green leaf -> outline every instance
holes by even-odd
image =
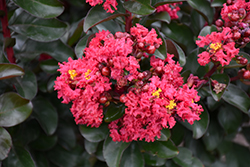
[[[104,123],[99,126],[101,127],[95,128],[88,127],[84,125],[80,125],[79,128],[81,135],[86,139],[91,142],[99,142],[105,139],[108,133],[109,129],[107,128],[107,124],[104,124]]]
[[[41,19],[28,14],[27,12],[21,11],[17,9],[14,15],[11,19],[9,28],[16,32],[26,36],[34,40],[44,42],[54,41],[58,39],[66,32],[67,28],[67,24],[64,23],[56,19]]]
[[[126,14],[119,13],[117,12],[112,13],[114,14],[108,13],[106,12],[101,5],[98,5],[89,10],[89,11],[85,19],[83,27],[84,31],[86,32],[93,27],[103,22],[113,19],[117,17],[124,16],[126,16]]]
[[[223,105],[219,108],[218,119],[220,124],[225,130],[228,134],[232,133],[236,133],[238,129],[241,124],[242,118],[242,112],[240,112],[240,110],[230,105]]]
[[[224,73],[225,74],[214,74],[214,75],[210,77],[209,83],[210,87],[210,91],[215,101],[219,101],[223,95],[229,84],[230,80],[229,76],[228,75]],[[214,87],[212,83],[212,80],[218,81],[218,83],[223,84],[225,84],[226,87],[217,94],[214,90]]]
[[[59,1],[55,0],[13,0],[13,2],[33,15],[37,16],[38,17],[47,18],[51,18],[56,17],[61,14],[64,10],[64,8],[62,4]]]
[[[197,56],[198,54],[197,49],[196,49],[192,51],[187,57],[185,66],[183,67],[183,71],[188,70],[190,70],[192,74],[196,74],[198,69],[200,66],[197,60]]]
[[[184,66],[186,62],[186,59],[185,54],[181,47],[173,41],[171,39],[167,39],[166,41],[167,45],[167,50],[169,54],[174,54],[174,55],[178,60],[181,66]]]
[[[210,7],[210,3],[208,1],[204,0],[187,0],[187,1],[191,7],[192,7],[200,13],[206,20],[209,24],[213,24],[212,23],[214,16],[214,12],[213,8]]]
[[[114,142],[111,137],[107,137],[104,143],[103,148],[103,153],[104,159],[105,159],[108,166],[117,167],[121,166],[120,165],[120,162],[122,155],[124,151],[128,146],[131,143],[119,142]]]
[[[75,48],[75,53],[77,57],[78,58],[82,58],[84,53],[84,49],[85,49],[88,43],[90,38],[92,38],[90,37],[94,35],[92,34],[90,35],[85,35],[77,44]]]
[[[56,73],[58,68],[59,68],[58,63],[56,60],[52,59],[48,59],[48,60],[41,61],[40,64],[40,68],[44,71],[48,73],[52,73],[50,74]]]
[[[166,160],[155,155],[150,154],[146,152],[142,155],[144,155],[144,159],[146,164],[152,166],[160,166],[164,165]]]
[[[33,107],[31,102],[28,100],[23,98],[17,94],[12,92],[8,92],[10,93],[6,93],[0,96],[0,126],[9,127],[14,126],[22,122],[27,119],[30,115]]]
[[[35,162],[36,162],[36,166],[39,167],[46,167],[50,166],[48,159],[46,158],[44,154],[36,152],[36,154],[32,154],[32,156]]]
[[[179,152],[177,148],[171,140],[167,140],[169,141],[162,141],[146,142],[139,142],[142,147],[145,151],[149,151],[161,158],[172,158],[176,156]]]
[[[42,134],[37,138],[38,139],[30,143],[30,145],[33,149],[41,151],[44,151],[49,150],[56,145],[57,141],[57,136],[53,135],[54,136],[48,136],[44,134]]]
[[[249,114],[250,105],[249,100],[250,102],[250,99],[248,95],[241,89],[235,85],[231,84],[230,83],[228,87],[225,91],[222,97],[225,101],[234,106],[238,108],[245,113]]]
[[[227,0],[213,0],[211,3],[211,7],[223,7],[223,4],[227,2]]]
[[[5,128],[0,127],[0,161],[4,160],[7,157],[12,145],[12,142],[11,137],[7,130],[3,129]]]
[[[87,140],[84,140],[84,146],[86,151],[90,154],[94,154],[96,152],[98,144],[100,143],[96,142],[91,142]]]
[[[164,23],[162,23],[162,33],[176,42],[181,45],[181,47],[189,53],[190,52],[196,47],[193,37],[194,34],[193,33],[191,29],[187,26],[183,24],[179,24],[175,22],[171,22],[170,24]]]
[[[125,111],[125,105],[123,104],[117,105],[119,104],[111,103],[108,107],[104,117],[104,121],[106,122],[110,122],[116,120],[120,118],[124,115]]]
[[[169,129],[162,129],[161,132],[161,136],[158,140],[158,138],[155,140],[162,141],[166,141],[170,138],[171,134],[171,133]]]
[[[69,56],[70,57],[72,58],[74,57],[74,53],[72,49],[68,46],[61,42],[61,40],[59,40],[52,42],[46,42],[48,43],[42,42],[38,42],[31,40],[27,40],[24,45],[23,48],[22,52],[17,54],[16,56],[20,59],[28,59],[29,61],[33,59],[42,53],[44,53],[48,54],[58,61],[62,62],[64,61],[68,61]]]
[[[25,75],[22,77],[15,78],[16,82],[17,83],[14,83],[16,89],[19,94],[23,97],[27,99],[31,100],[36,96],[37,92],[37,82],[36,75],[31,71],[27,71],[29,70],[25,71]]]
[[[212,26],[206,26],[202,28],[199,34],[199,36],[204,36],[205,37],[207,35],[213,33],[211,32],[216,32],[217,30],[216,26],[214,25],[210,25]]]
[[[37,120],[47,135],[52,135],[55,131],[57,127],[58,121],[58,117],[57,112],[51,103],[47,100],[40,96],[38,97],[36,97],[32,102],[34,106],[34,116]]]
[[[164,11],[162,12],[157,13],[153,13],[153,14],[148,16],[148,19],[153,20],[162,21],[168,23],[172,22],[171,21],[171,18],[168,12]]]
[[[20,146],[15,146],[15,147],[11,149],[10,153],[9,153],[7,158],[3,161],[3,166],[10,167],[35,167],[35,164],[29,152],[24,148]]]
[[[171,140],[176,144],[174,145],[178,145],[182,142],[185,135],[186,129],[178,122],[177,121],[175,125],[171,130]]]
[[[204,166],[201,162],[200,160],[195,157],[192,157],[192,152],[188,149],[183,147],[179,147],[179,149],[180,153],[175,157],[173,158],[174,162],[182,167],[204,167]]]
[[[99,143],[97,147],[97,149],[95,155],[97,159],[101,161],[105,161],[104,157],[103,156],[103,147],[104,141],[103,141],[99,142]]]
[[[158,35],[162,40],[162,45],[159,45],[161,46],[157,49],[156,50],[154,54],[155,56],[163,60],[165,60],[167,56],[167,46],[165,40],[161,35],[159,30],[156,28],[155,27],[156,32]]]
[[[150,1],[147,0],[146,2],[141,0],[135,0],[133,1],[126,1],[124,4],[124,8],[128,10],[129,12],[140,15],[148,15],[154,13],[156,9],[150,5]]]
[[[55,79],[56,81],[57,75],[52,75],[54,76],[51,76],[47,83],[47,91],[50,93],[54,91]]]
[[[194,121],[193,128],[193,138],[198,139],[204,135],[207,130],[210,120],[209,114],[205,106],[206,105],[202,105],[202,106],[204,110],[200,116],[200,120],[198,121]]]
[[[164,0],[152,0],[152,4],[155,4],[152,6],[157,7],[165,4],[169,4],[179,2],[184,2],[188,0],[166,0],[168,1]]]
[[[192,10],[191,13],[191,27],[195,33],[195,36],[199,36],[198,35],[200,31],[204,26],[206,22],[204,18],[203,19],[202,15],[199,14],[196,10]]]
[[[222,130],[220,126],[215,120],[211,119],[211,121],[208,128],[207,132],[205,134],[202,139],[205,144],[207,150],[210,151],[211,151],[217,148],[217,146],[221,143],[223,135]]]
[[[142,153],[141,154],[140,149],[136,142],[132,142],[130,145],[124,152],[121,159],[120,167],[144,167],[144,159]]]
[[[5,79],[6,79],[10,78],[24,75],[24,70],[20,67],[18,65],[12,64],[1,63],[0,66],[0,80]]]

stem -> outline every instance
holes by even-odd
[[[230,82],[235,81],[241,78],[239,76],[235,76],[235,77],[230,78]]]
[[[4,13],[4,15],[2,16],[0,16],[0,18],[2,25],[3,37],[6,38],[11,38],[10,31],[8,28],[8,21],[7,12],[7,8],[5,0],[0,0],[0,11],[1,9]],[[15,63],[15,61],[14,52],[12,47],[6,47],[6,51],[8,59],[10,62],[11,63]]]
[[[212,68],[204,77],[205,78],[210,77],[217,69],[217,67],[221,64],[215,64]]]
[[[131,11],[130,13],[127,9],[126,12],[127,14],[128,12],[129,16],[126,16],[125,19],[125,31],[129,33],[130,31],[131,26],[132,28],[132,20]],[[127,1],[129,0],[124,0]]]

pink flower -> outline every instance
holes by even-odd
[[[104,0],[86,0],[86,2],[88,2],[91,6],[95,6],[100,4],[104,3],[103,4],[103,8],[109,13],[113,13],[115,11],[111,8],[113,7],[116,11],[117,9],[117,7],[115,7],[119,4],[115,1],[117,0],[107,0],[103,3],[103,1]]]
[[[168,12],[172,20],[173,19],[178,19],[178,17],[177,13],[180,9],[178,5],[182,4],[182,2],[177,2],[179,3],[164,4],[166,5],[159,6],[156,8],[156,12],[159,12],[157,13],[164,11]]]
[[[233,42],[228,42],[232,37],[231,29],[227,27],[225,28],[223,28],[223,30],[221,33],[213,32],[210,34],[206,35],[206,37],[199,36],[197,37],[201,39],[199,40],[197,40],[196,43],[199,47],[205,47],[208,49],[197,56],[199,57],[198,60],[199,64],[203,66],[209,63],[211,60],[215,62],[220,62],[221,66],[228,65],[233,57],[239,53],[239,49],[236,49],[235,47],[235,43]]]

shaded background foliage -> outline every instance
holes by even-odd
[[[53,90],[54,82],[59,73],[57,71],[59,62],[67,61],[68,57],[79,58],[83,56],[83,50],[93,35],[100,30],[108,30],[113,33],[125,30],[125,9],[133,13],[133,25],[137,22],[149,28],[154,27],[164,40],[164,44],[154,53],[158,57],[164,59],[167,52],[173,54],[183,67],[182,75],[186,80],[190,73],[202,77],[210,70],[210,65],[200,67],[197,61],[197,55],[203,51],[197,48],[195,41],[198,35],[204,36],[216,30],[214,23],[219,16],[220,9],[225,0],[165,0],[137,0],[124,2],[118,0],[118,10],[113,13],[108,13],[100,6],[91,7],[82,0],[64,0],[60,2],[56,0],[14,0],[7,1],[8,21],[11,32],[11,38],[0,35],[0,135],[0,166],[7,167],[31,167],[35,166],[40,167],[68,167],[81,166],[92,167],[118,166],[141,167],[145,166],[178,167],[249,167],[250,155],[249,149],[250,135],[249,112],[250,106],[249,90],[248,86],[239,81],[230,82],[229,77],[237,76],[237,72],[241,67],[233,60],[226,70],[221,74],[213,74],[212,79],[220,80],[228,86],[224,93],[216,94],[212,91],[211,84],[198,90],[204,110],[201,116],[201,120],[190,125],[186,122],[178,122],[173,129],[163,129],[161,138],[151,144],[143,141],[129,143],[115,142],[108,136],[107,124],[103,123],[99,128],[91,128],[83,125],[77,126],[69,110],[70,105],[62,104]],[[155,13],[155,7],[172,2],[182,2],[181,9],[178,13],[180,19],[172,20],[167,12]],[[110,107],[110,112],[106,113],[104,121],[108,122],[117,119],[115,114],[123,111],[114,107]],[[8,62],[6,48],[13,48],[16,60],[15,64]],[[242,55],[250,60],[248,53],[250,48],[249,44],[242,50]],[[149,68],[148,62],[143,62],[142,68]],[[4,17],[3,9],[1,9],[1,17]]]

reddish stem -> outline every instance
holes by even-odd
[[[10,31],[8,28],[8,21],[7,12],[7,8],[5,0],[0,0],[0,11],[1,9],[4,13],[4,15],[0,17],[0,18],[2,25],[3,37],[6,38],[11,38]],[[8,59],[10,62],[11,63],[15,63],[15,61],[14,52],[12,47],[6,47],[6,51],[8,58]]]
[[[205,78],[210,77],[217,69],[217,67],[221,64],[215,64],[212,68],[204,77]]]
[[[126,12],[127,14],[128,12],[129,16],[126,16],[125,19],[125,31],[129,33],[130,31],[131,26],[132,28],[132,20],[131,11],[130,13],[127,9]],[[127,1],[129,0],[124,0]]]
[[[235,76],[235,77],[230,78],[230,82],[240,79],[240,77],[239,76]]]

